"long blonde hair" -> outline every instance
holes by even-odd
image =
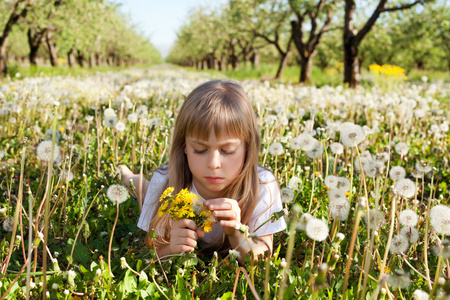
[[[244,164],[241,172],[233,182],[223,190],[221,196],[237,200],[241,210],[241,223],[248,225],[257,201],[259,193],[259,181],[257,167],[261,141],[254,110],[246,94],[240,85],[231,81],[222,81],[218,80],[204,83],[194,89],[186,98],[177,116],[173,132],[168,167],[163,168],[162,172],[168,171],[168,181],[164,188],[169,186],[174,187],[175,193],[184,188],[190,188],[193,179],[184,150],[186,137],[190,137],[208,140],[210,130],[213,129],[216,137],[226,136],[239,138],[244,141],[246,149]],[[159,217],[156,212],[152,217],[149,229],[164,228],[164,236],[158,237],[153,241],[156,247],[168,244],[170,239],[169,234],[171,227],[170,218],[166,215]],[[210,247],[222,247],[226,240],[225,234],[222,240],[214,243]],[[146,244],[150,245],[149,240]]]

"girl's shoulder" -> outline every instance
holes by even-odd
[[[259,179],[259,183],[262,184],[266,184],[274,182],[277,182],[277,180],[273,173],[268,169],[260,166],[258,166],[257,169]]]

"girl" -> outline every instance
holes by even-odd
[[[199,86],[190,93],[182,105],[175,123],[171,148],[169,156],[169,163],[159,168],[154,174],[150,182],[143,180],[141,195],[144,199],[138,226],[147,231],[155,229],[157,237],[153,242],[158,254],[162,256],[193,251],[197,244],[200,249],[217,250],[237,249],[240,254],[238,260],[242,262],[246,254],[252,249],[256,256],[267,250],[272,254],[273,242],[273,234],[287,228],[283,218],[274,222],[268,221],[273,213],[281,210],[282,206],[277,181],[271,172],[257,165],[260,147],[260,136],[254,112],[250,102],[242,88],[236,83],[228,81],[210,81]],[[160,205],[159,197],[168,186],[174,187],[174,194],[185,188],[199,196],[205,207],[210,209],[218,221],[208,233],[197,227],[194,221],[187,219],[175,221],[167,215],[159,217],[157,212]],[[123,164],[120,168],[122,175],[122,182],[128,186],[130,179],[134,181],[134,186],[139,187],[139,175],[135,175]],[[253,232],[260,238],[256,241],[247,241],[238,229],[242,224],[249,225],[249,233]],[[151,246],[147,235],[147,245]]]

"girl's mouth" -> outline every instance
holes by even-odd
[[[205,177],[206,180],[211,183],[218,183],[222,181],[224,179],[220,177]]]

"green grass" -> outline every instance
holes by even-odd
[[[248,79],[267,80],[283,83],[299,83],[300,73],[300,66],[287,66],[284,70],[281,80],[274,80],[279,65],[262,63],[258,69],[256,69],[248,65],[239,67],[238,69],[221,72],[217,70],[201,70],[211,74],[223,74],[231,79],[242,80]],[[320,86],[327,85],[336,86],[342,83],[342,77],[340,74],[336,75],[329,75],[320,69],[315,67],[312,69],[311,84],[313,85]],[[196,71],[198,69],[192,68],[185,68],[192,71]]]
[[[20,79],[27,77],[36,77],[69,76],[85,76],[99,72],[117,71],[122,70],[129,68],[130,67],[122,66],[119,67],[115,66],[107,66],[109,65],[90,67],[81,67],[77,65],[73,67],[70,67],[66,65],[62,65],[57,67],[47,66],[30,66],[27,64],[18,63],[14,62],[8,64],[8,75],[11,79],[15,80]],[[151,66],[149,65],[136,65],[132,67],[141,67],[143,68]]]

